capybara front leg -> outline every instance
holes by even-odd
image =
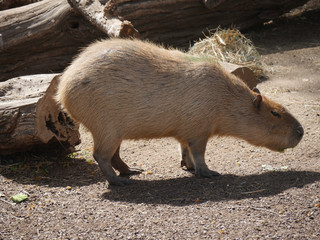
[[[181,163],[181,167],[187,169],[185,170],[191,171],[195,169],[194,164],[192,160],[192,158],[190,154],[188,145],[186,144],[182,144],[181,142],[180,146],[181,150],[181,159],[182,157]]]
[[[210,178],[221,175],[217,172],[210,170],[207,166],[204,158],[207,141],[207,139],[195,139],[190,141],[189,142],[189,148],[190,154],[194,163],[195,169],[195,175],[198,177],[206,177]]]
[[[109,184],[122,186],[123,185],[130,184],[131,182],[129,179],[118,177],[112,167],[111,160],[117,148],[117,145],[115,148],[101,149],[98,148],[94,150],[94,154],[93,155],[96,161],[97,161],[100,168],[106,177]]]
[[[120,175],[128,175],[139,174],[144,171],[143,170],[143,169],[134,168],[130,168],[120,157],[119,151],[120,149],[120,147],[118,147],[115,153],[112,158],[111,162],[114,169],[118,170],[120,173]]]

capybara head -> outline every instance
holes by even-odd
[[[253,96],[251,110],[254,114],[247,118],[247,123],[241,123],[244,124],[251,124],[248,127],[249,131],[243,131],[242,133],[244,138],[251,144],[259,146],[263,146],[275,151],[282,151],[287,148],[292,148],[296,146],[300,141],[303,137],[304,131],[300,123],[290,114],[286,108],[281,105],[277,103],[272,101],[266,97],[261,95],[258,89],[254,88],[252,91]]]

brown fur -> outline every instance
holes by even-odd
[[[132,172],[119,156],[119,147],[123,139],[131,139],[173,137],[181,143],[182,151],[184,156],[183,163],[189,169],[195,169],[196,175],[210,177],[218,173],[209,170],[204,161],[204,154],[208,138],[214,135],[223,136],[232,136],[244,139],[250,143],[259,146],[263,146],[278,151],[296,146],[303,135],[303,129],[299,123],[284,107],[249,89],[241,80],[225,71],[217,64],[203,60],[196,60],[186,54],[176,50],[168,50],[149,43],[136,40],[124,40],[114,39],[94,43],[83,51],[63,73],[58,89],[57,99],[71,116],[89,129],[93,135],[94,143],[94,156],[109,182],[115,184],[124,184],[128,180],[117,177],[112,166],[122,173],[128,174]]]

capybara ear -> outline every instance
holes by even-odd
[[[260,108],[260,104],[262,101],[262,97],[259,93],[259,95],[257,95],[253,101],[254,106],[259,109]]]
[[[260,92],[258,88],[255,87],[251,90],[253,91],[259,94],[260,94]]]

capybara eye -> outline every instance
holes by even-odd
[[[275,117],[280,118],[281,118],[281,115],[278,113],[274,111],[271,111],[271,112]]]

